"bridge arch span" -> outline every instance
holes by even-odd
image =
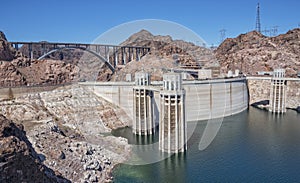
[[[58,51],[67,49],[68,50],[76,49],[80,49],[82,50],[90,53],[97,57],[100,61],[107,65],[112,72],[113,74],[115,70],[114,68],[104,57],[97,53],[89,49],[81,47],[63,47],[61,48],[57,48],[50,51],[38,58],[38,60],[41,60],[53,53]]]

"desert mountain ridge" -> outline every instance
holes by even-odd
[[[254,31],[244,34],[242,34],[235,38],[228,38],[216,49],[215,54],[221,66],[221,71],[225,73],[229,70],[233,70],[238,69],[247,75],[257,75],[257,72],[262,71],[272,71],[278,68],[282,68],[286,70],[286,75],[289,77],[295,77],[300,70],[300,28],[295,29],[291,30],[284,34],[279,35],[275,37],[268,37],[263,35],[258,32]]]

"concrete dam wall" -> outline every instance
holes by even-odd
[[[222,79],[198,81],[183,81],[183,87],[186,93],[185,97],[186,117],[186,121],[193,121],[204,120],[228,116],[239,113],[248,108],[248,92],[246,78],[234,78],[232,79]],[[134,83],[130,82],[117,82],[95,83],[89,83],[85,82],[80,84],[91,90],[97,95],[123,108],[130,118],[133,119],[133,89]],[[159,123],[160,90],[163,82],[152,82],[152,88],[154,95],[154,118],[156,123]]]

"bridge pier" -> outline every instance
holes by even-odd
[[[150,84],[150,76],[148,73],[142,72],[137,72],[139,73],[135,73],[135,85],[133,88],[133,98],[134,96],[133,102],[134,116],[133,129],[133,133],[140,135],[149,135],[155,133],[155,124],[153,116],[153,91],[152,91],[148,88]]]
[[[123,47],[121,48],[122,54],[122,65],[126,65],[126,50],[124,49],[127,49]]]
[[[117,47],[113,47],[113,52],[114,62],[114,66],[115,68],[118,64],[118,48]]]
[[[186,139],[187,141],[186,127],[185,104],[185,91],[182,87],[182,81],[181,74],[172,72],[167,74],[163,75],[163,89],[160,93],[160,111],[159,134],[159,149],[163,152],[174,153],[183,152],[187,150]]]
[[[46,51],[45,44],[41,44],[42,50],[42,55],[46,54]]]
[[[131,60],[131,55],[130,48],[128,48],[128,62],[132,61]]]
[[[98,46],[98,45],[96,46],[96,52],[101,55],[101,53],[103,53],[103,51],[101,50],[101,46]],[[102,52],[101,52],[102,51]]]
[[[32,59],[33,61],[33,53],[32,44],[28,44],[29,57],[31,61]]]
[[[286,98],[286,82],[284,78],[285,76],[285,70],[283,69],[275,69],[273,73],[273,76],[271,80],[271,85],[270,102],[270,106],[269,111],[276,113],[282,113],[286,112],[286,104],[285,106]]]
[[[105,58],[106,58],[108,63],[110,63],[110,58],[109,51],[109,47],[107,46],[105,46],[104,51],[105,49],[104,53],[105,51]]]
[[[136,48],[136,61],[139,61],[140,59],[139,54],[139,50],[140,49]]]
[[[19,47],[18,46],[20,45],[16,44],[12,44],[13,47],[17,50],[19,50]]]
[[[132,48],[130,49],[131,55],[131,60],[132,62],[135,58],[135,52],[134,48]]]

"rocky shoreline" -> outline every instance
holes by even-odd
[[[78,85],[70,85],[72,86],[63,87],[50,91],[26,94],[8,99],[1,99],[0,103],[1,109],[1,114],[7,118],[12,120],[17,124],[23,125],[28,139],[32,145],[32,148],[37,152],[37,156],[41,163],[59,174],[64,178],[72,182],[112,182],[111,174],[115,166],[127,160],[131,153],[131,147],[125,138],[119,137],[115,137],[110,134],[111,130],[121,127],[129,126],[131,122],[128,116],[119,108],[101,98],[97,97],[93,92],[83,88]]]

